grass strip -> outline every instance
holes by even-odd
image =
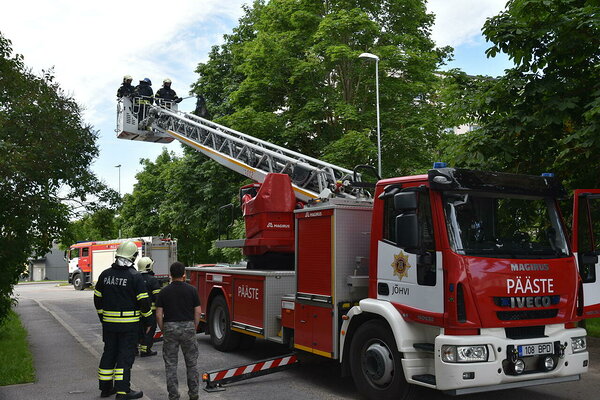
[[[587,319],[586,322],[586,327],[587,333],[589,336],[596,337],[600,337],[600,318],[595,318],[593,319]]]
[[[3,325],[0,328],[0,386],[33,382],[35,379],[35,372],[32,355],[30,351],[27,336],[27,332],[23,327],[17,314],[11,310]]]

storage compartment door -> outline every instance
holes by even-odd
[[[233,326],[243,330],[247,330],[262,335],[264,334],[264,315],[263,315],[265,296],[264,289],[264,277],[238,277],[234,277],[233,294],[234,298],[233,305],[233,319],[232,317]],[[253,327],[258,329],[252,329]]]
[[[151,253],[151,257],[154,261],[153,270],[155,274],[160,277],[169,277],[169,266],[170,268],[169,255],[170,250],[168,245],[160,245],[152,248]]]
[[[297,258],[297,291],[303,293],[330,296],[332,295],[332,223],[333,213],[331,209],[317,212],[309,212],[298,214],[298,235]]]
[[[296,303],[295,310],[295,318],[294,345],[299,349],[323,356],[331,358],[333,351],[333,341],[332,310],[330,307],[326,307]]]

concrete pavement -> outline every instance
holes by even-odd
[[[4,400],[47,399],[82,399],[101,398],[97,380],[89,377],[96,377],[99,359],[97,351],[90,346],[80,342],[77,337],[57,320],[56,315],[34,300],[28,299],[21,299],[16,309],[28,334],[29,343],[33,356],[37,379],[35,383],[0,387],[0,399]],[[135,375],[131,386],[137,389]],[[150,399],[144,395],[144,399]]]

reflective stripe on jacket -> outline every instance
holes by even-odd
[[[103,271],[98,279],[94,292],[94,304],[106,329],[114,331],[137,330],[141,319],[145,326],[151,325],[153,321],[151,306],[145,283],[139,272],[132,268],[127,268],[113,263],[111,268]]]

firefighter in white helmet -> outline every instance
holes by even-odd
[[[132,96],[133,92],[134,92],[134,88],[131,83],[133,79],[131,75],[126,75],[123,77],[123,81],[117,92],[117,97],[119,98]]]
[[[150,300],[143,278],[139,272],[132,268],[138,255],[138,247],[133,241],[125,241],[117,248],[115,261],[110,268],[103,271],[98,278],[94,293],[94,303],[102,323],[104,348],[99,367],[98,374],[101,397],[108,397],[116,393],[116,399],[137,399],[143,396],[142,391],[133,391],[130,387],[131,370],[135,357],[135,352],[139,336],[139,326],[141,321],[147,332],[154,323]]]
[[[137,264],[138,270],[144,279],[148,294],[151,301],[151,307],[154,317],[156,308],[155,301],[157,295],[161,289],[161,285],[158,280],[154,275],[153,268],[154,261],[149,257],[143,257],[138,260]],[[149,331],[143,331],[140,337],[139,347],[140,357],[146,357],[155,355],[158,353],[152,350],[153,341],[156,330],[156,322],[155,319]]]
[[[175,91],[171,88],[172,80],[166,77],[163,81],[163,87],[156,92],[155,97],[157,104],[165,106],[167,108],[171,108],[171,103],[178,103],[182,101],[182,98],[178,97]]]

